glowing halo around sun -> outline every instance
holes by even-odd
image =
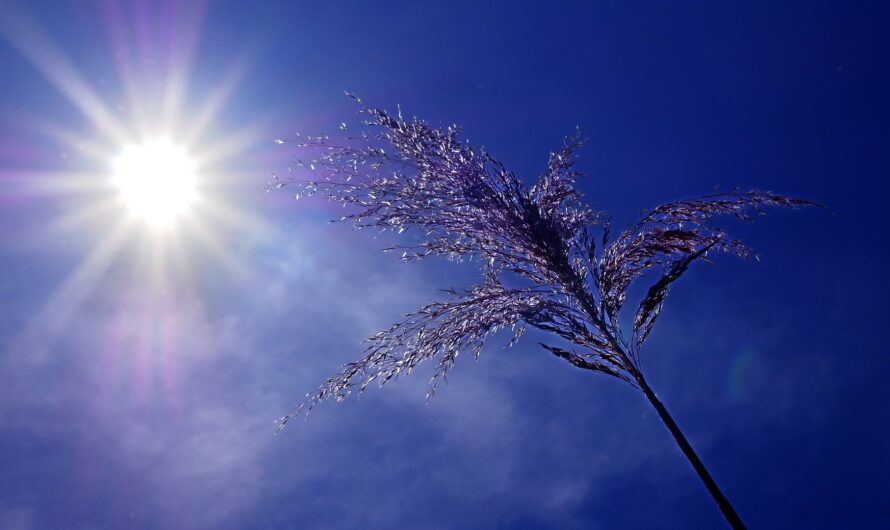
[[[234,54],[219,71],[204,67],[198,83],[191,83],[204,11],[200,2],[165,1],[144,3],[106,2],[100,12],[109,41],[89,55],[89,65],[100,64],[113,71],[96,78],[95,69],[82,69],[23,3],[0,5],[0,42],[8,41],[81,116],[70,122],[58,119],[49,112],[28,117],[27,129],[39,132],[48,152],[62,155],[20,170],[0,168],[0,177],[13,176],[23,193],[51,211],[26,239],[83,243],[81,260],[47,297],[42,306],[10,341],[9,349],[36,358],[49,353],[81,315],[84,306],[95,297],[121,308],[122,324],[109,327],[108,348],[101,363],[111,365],[121,351],[129,350],[136,370],[146,382],[159,374],[175,372],[176,358],[170,353],[191,340],[170,315],[170,308],[198,306],[204,284],[199,281],[207,266],[228,276],[235,287],[254,273],[236,250],[244,239],[268,241],[278,236],[277,229],[251,211],[254,200],[244,200],[244,184],[255,178],[238,160],[265,140],[265,118],[245,123],[233,121],[230,102],[251,70],[249,49]],[[262,194],[261,180],[252,189]]]
[[[147,223],[151,227],[157,229],[170,228],[178,218],[187,213],[196,199],[196,165],[193,159],[181,148],[164,139],[160,139],[126,147],[112,162],[112,182],[130,213]]]

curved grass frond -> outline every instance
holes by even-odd
[[[511,345],[528,325],[547,332],[583,351],[542,343],[548,352],[578,367],[613,375],[642,389],[644,382],[638,353],[659,316],[670,287],[697,261],[716,251],[747,257],[752,251],[709,222],[721,214],[749,221],[766,207],[797,208],[816,204],[763,191],[734,192],[659,205],[609,243],[609,225],[601,223],[602,214],[585,205],[576,186],[575,153],[585,143],[579,131],[565,140],[562,150],[551,154],[546,170],[530,188],[494,157],[460,139],[458,127],[435,128],[418,119],[361,106],[367,129],[358,136],[297,138],[294,142],[299,150],[315,156],[308,161],[296,161],[311,177],[277,179],[270,187],[295,189],[298,197],[319,195],[352,208],[341,220],[363,227],[402,232],[409,230],[419,239],[415,245],[389,247],[383,250],[400,250],[405,261],[441,254],[453,259],[478,258],[485,264],[485,282],[465,291],[448,290],[449,298],[426,305],[402,321],[370,338],[363,358],[347,365],[306,399],[304,409],[332,397],[338,400],[375,382],[382,384],[414,369],[422,361],[437,359],[430,395],[462,352],[480,353],[488,336],[504,328],[518,328]],[[631,284],[652,268],[663,272],[639,304],[628,343],[617,321]],[[522,288],[506,288],[501,281],[509,276],[528,284]],[[595,228],[602,229],[602,249],[597,249]]]

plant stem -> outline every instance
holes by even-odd
[[[640,388],[657,411],[659,416],[668,428],[679,446],[711,494],[726,519],[734,530],[745,530],[745,526],[729,501],[722,492],[682,432],[665,407],[645,380],[639,375],[638,380]]]
[[[668,428],[683,452],[705,485],[728,522],[734,530],[746,530],[745,526],[729,501],[722,492],[672,417],[646,381],[638,364],[634,363],[619,339],[614,335],[605,323],[590,294],[581,286],[581,280],[567,283],[572,286],[568,291],[575,295],[583,309],[596,327],[611,344],[622,360],[629,373],[634,379],[647,398],[657,411],[659,416]],[[566,271],[570,270],[567,262],[562,265]],[[570,277],[570,273],[566,272],[566,277]]]

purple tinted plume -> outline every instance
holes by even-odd
[[[348,364],[310,396],[299,409],[307,409],[331,397],[339,400],[376,382],[382,385],[428,360],[436,361],[430,395],[463,351],[478,356],[489,334],[510,328],[515,343],[528,325],[552,334],[555,344],[541,344],[544,349],[578,367],[614,376],[640,389],[643,377],[638,354],[660,313],[670,287],[694,261],[720,251],[746,258],[751,251],[710,223],[712,216],[729,215],[746,220],[768,206],[793,208],[815,204],[762,191],[733,192],[660,205],[610,242],[602,214],[585,205],[574,183],[580,175],[574,168],[575,153],[584,141],[578,132],[565,140],[563,148],[551,155],[545,170],[533,185],[527,186],[497,159],[461,140],[457,126],[435,128],[418,119],[362,106],[366,128],[358,135],[303,137],[292,142],[311,159],[295,161],[312,175],[309,179],[277,178],[269,187],[294,189],[298,198],[318,194],[352,208],[342,220],[361,226],[400,233],[410,229],[419,237],[417,244],[385,248],[399,252],[406,262],[437,254],[452,259],[475,258],[484,263],[482,282],[465,290],[448,289],[446,298],[423,307],[369,339],[364,358]],[[631,331],[622,330],[617,321],[630,285],[651,269],[661,272],[637,308]],[[508,277],[520,280],[521,288],[508,288],[501,282]],[[279,420],[281,427],[300,410]]]

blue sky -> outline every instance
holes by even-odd
[[[644,354],[647,375],[750,528],[872,528],[890,518],[887,325],[885,209],[890,141],[888,8],[877,2],[664,3],[660,2],[206,2],[59,2],[2,3],[0,14],[0,529],[567,528],[723,528],[721,515],[643,396],[618,382],[570,368],[527,341],[508,351],[492,345],[477,362],[465,358],[430,404],[424,400],[428,373],[420,373],[341,404],[323,406],[276,437],[272,422],[361,350],[361,340],[438,295],[436,288],[466,285],[477,274],[472,266],[433,261],[409,266],[377,251],[386,241],[326,220],[341,214],[325,204],[262,191],[272,172],[286,171],[294,151],[274,138],[336,131],[340,121],[359,122],[346,89],[376,106],[401,108],[437,124],[459,123],[472,143],[485,146],[527,181],[536,177],[560,139],[580,125],[589,139],[580,160],[585,198],[621,227],[660,202],[736,187],[766,189],[828,204],[829,209],[771,213],[750,226],[727,221],[725,226],[760,252],[762,262],[738,262],[726,257],[696,267],[675,287]],[[111,160],[123,147],[149,133],[184,139],[201,163],[200,206],[177,226],[160,234],[129,218],[110,185]]]

